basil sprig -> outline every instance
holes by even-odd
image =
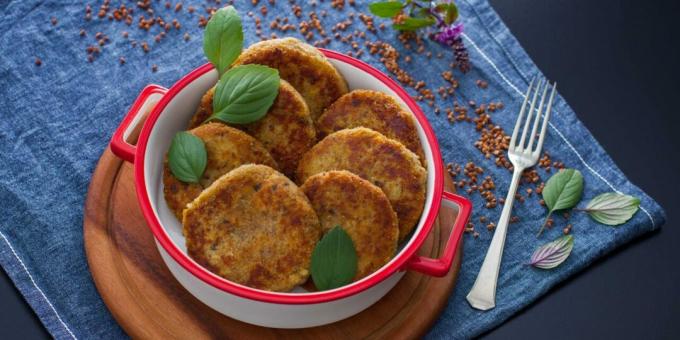
[[[205,27],[203,46],[205,55],[216,68],[221,76],[225,72],[239,55],[243,47],[243,41],[244,39],[241,20],[239,15],[235,9],[231,6],[227,6],[216,11]]]
[[[340,226],[336,226],[327,233],[317,244],[312,254],[311,263],[311,273],[312,279],[317,289],[321,291],[337,288],[350,283],[356,274],[357,268],[357,254],[352,240],[349,236]]]
[[[583,193],[584,181],[580,171],[573,169],[562,169],[549,179],[542,191],[543,199],[549,210],[545,221],[541,227],[538,234],[542,233],[553,211],[568,209],[575,207],[581,199]],[[597,195],[583,208],[578,208],[574,210],[586,212],[594,220],[605,225],[616,226],[626,223],[639,210],[640,199],[632,196],[614,192],[610,192]],[[532,256],[530,264],[535,267],[543,269],[550,269],[558,266],[567,259],[573,248],[573,235],[565,235],[538,248]],[[564,230],[565,234],[570,231],[572,227],[568,226]]]
[[[222,75],[217,85],[213,101],[213,114],[207,120],[219,120],[227,123],[238,124],[247,124],[258,120],[265,116],[278,94],[280,79],[278,70],[265,66],[252,64],[234,67]]]
[[[372,14],[379,17],[397,19],[393,25],[394,29],[402,31],[413,31],[436,24],[440,27],[448,26],[454,23],[458,17],[458,9],[453,1],[430,1],[423,3],[411,0],[398,0],[396,1],[380,1],[369,4],[369,9]]]
[[[169,167],[173,175],[182,182],[191,183],[198,183],[205,170],[207,162],[207,154],[204,143],[201,139],[186,131],[181,131],[176,134],[173,139],[168,154],[168,159]]]

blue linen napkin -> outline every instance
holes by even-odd
[[[37,1],[0,2],[0,164],[0,213],[0,263],[54,338],[124,338],[125,334],[111,317],[93,285],[84,256],[82,230],[84,197],[95,165],[129,105],[146,84],[153,83],[169,86],[192,69],[204,63],[198,15],[204,13],[204,3],[196,3],[197,13],[188,13],[189,0],[178,14],[155,2],[156,13],[182,21],[181,31],[171,30],[159,44],[152,41],[156,32],[144,32],[136,28],[137,13],[132,27],[96,17],[100,2],[93,3],[93,20],[85,21],[84,5],[76,1],[47,2]],[[626,224],[616,229],[596,224],[583,214],[574,214],[569,221],[574,227],[575,247],[569,259],[557,269],[543,272],[525,265],[536,247],[558,236],[566,222],[560,215],[555,218],[555,226],[539,240],[534,236],[545,213],[535,196],[515,205],[514,214],[522,218],[510,227],[500,275],[496,309],[483,313],[470,308],[464,298],[474,280],[493,234],[476,222],[479,236],[464,235],[464,260],[457,285],[444,312],[428,334],[429,338],[468,338],[496,326],[559,283],[622,244],[663,224],[666,216],[660,206],[625,177],[561,97],[557,97],[544,149],[556,160],[581,171],[585,178],[584,202],[600,192],[619,191],[641,198],[641,210]],[[460,83],[457,93],[459,102],[502,102],[505,108],[490,114],[494,122],[510,133],[528,81],[540,72],[486,0],[458,0],[465,31],[464,39],[474,68],[465,75],[453,72]],[[488,160],[473,145],[480,135],[470,123],[448,123],[445,114],[438,115],[423,101],[422,106],[438,136],[444,161],[462,164],[473,161],[495,180],[497,197],[504,197],[512,173]],[[347,32],[365,31],[369,40],[381,39],[396,46],[401,56],[400,65],[418,80],[425,80],[431,89],[446,85],[440,74],[451,69],[452,51],[426,40],[426,50],[444,54],[441,59],[404,49],[390,29],[367,32],[357,16]],[[261,4],[269,6],[269,14],[263,22],[263,33],[269,35],[269,20],[278,14],[296,24],[301,20],[292,15],[291,2],[279,0],[275,6],[264,0],[256,9],[249,1],[236,4],[243,16],[247,45],[256,41],[254,18],[245,15],[249,10],[260,15]],[[345,20],[350,12],[367,11],[367,1],[358,1],[354,7],[346,3],[343,10],[332,9],[328,0],[313,5],[298,0],[305,20],[310,10],[327,10],[328,15],[318,17],[328,32],[336,22]],[[112,40],[93,63],[87,62],[86,46],[96,43],[94,36],[99,30]],[[496,222],[502,208],[486,209],[482,198],[477,193],[470,195],[475,207],[474,221],[483,215]],[[152,51],[145,53],[120,35],[128,30],[130,39],[149,42]],[[386,72],[378,56],[364,53],[361,59]],[[352,49],[333,38],[328,48],[346,52]],[[451,107],[452,101],[437,97],[436,106]],[[489,83],[483,91],[475,83],[481,79]],[[551,175],[539,168],[539,174],[544,181]],[[302,37],[298,32],[289,31],[287,35]],[[80,37],[79,30],[85,29],[88,36]],[[403,62],[405,55],[414,59],[409,63]],[[152,63],[158,66],[158,72],[152,72]],[[40,57],[41,67],[33,64]],[[186,31],[191,40],[182,39]]]

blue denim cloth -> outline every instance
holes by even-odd
[[[168,86],[205,61],[197,15],[204,12],[200,4],[195,15],[186,13],[187,1],[178,15],[155,2],[156,12],[171,17],[179,17],[183,23],[181,31],[172,30],[161,43],[153,43],[153,35],[118,22],[95,19],[99,3],[93,6],[95,20],[84,22],[84,5],[73,1],[48,2],[32,1],[0,1],[0,164],[0,215],[0,263],[50,332],[55,338],[121,338],[126,336],[108,312],[93,284],[84,255],[82,233],[83,203],[94,166],[131,102],[146,84],[155,83]],[[565,219],[557,215],[554,227],[539,240],[534,236],[545,213],[535,197],[515,206],[514,214],[522,220],[510,226],[498,287],[497,308],[483,313],[470,308],[464,298],[472,284],[493,234],[477,222],[478,238],[464,235],[464,260],[457,285],[447,307],[429,333],[429,338],[467,338],[496,326],[545,293],[556,284],[630,240],[663,224],[666,216],[660,206],[625,177],[561,97],[557,97],[544,149],[555,159],[581,171],[585,178],[584,202],[599,193],[614,190],[641,197],[641,210],[626,224],[616,229],[596,224],[583,214],[574,214],[569,223],[574,224],[575,247],[569,259],[554,271],[541,271],[525,265],[536,246],[559,236]],[[494,122],[510,133],[528,80],[541,73],[485,0],[458,0],[473,70],[464,76],[455,71],[460,83],[458,92],[460,102],[502,101],[506,108],[491,115]],[[463,164],[472,160],[496,180],[496,196],[504,197],[512,173],[484,158],[473,144],[480,137],[470,123],[449,124],[444,114],[436,115],[428,105],[422,106],[437,134],[445,161]],[[446,85],[441,76],[452,59],[452,51],[427,40],[427,50],[445,57],[428,59],[424,55],[403,49],[390,29],[366,35],[393,43],[403,57],[409,54],[414,61],[400,64],[418,80],[425,80],[431,89]],[[355,9],[347,4],[342,12],[330,8],[330,1],[319,2],[315,10],[328,9],[328,17],[319,17],[327,30],[354,10],[366,10],[367,2],[358,1]],[[95,43],[94,34],[100,30],[112,39],[94,63],[86,61],[85,46]],[[236,5],[243,15],[247,45],[256,41],[253,19],[244,13],[260,11],[244,1]],[[482,215],[497,221],[501,208],[486,209],[479,194],[472,194],[475,221]],[[283,15],[296,24],[289,1],[279,0],[275,7],[270,5],[268,17]],[[132,39],[149,41],[152,49],[147,55],[120,36],[127,29]],[[378,57],[365,53],[361,59],[384,71]],[[327,47],[345,52],[351,48],[335,40]],[[488,81],[488,89],[482,90],[475,85],[477,78]],[[349,31],[365,28],[357,17]],[[311,7],[300,0],[305,18]],[[437,106],[447,107],[452,103],[437,99]],[[89,33],[84,39],[78,34],[82,27]],[[263,32],[269,33],[268,19],[263,22]],[[56,27],[49,22],[52,16],[59,18]],[[187,43],[182,38],[185,31],[192,35]],[[540,168],[539,173],[544,180],[550,175]],[[42,58],[42,66],[33,65],[36,57]],[[125,65],[119,65],[119,56],[127,58]],[[158,64],[158,72],[153,73],[150,65]]]

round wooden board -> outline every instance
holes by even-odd
[[[328,325],[312,328],[295,330],[262,328],[231,319],[205,306],[184,289],[172,276],[159,255],[152,235],[146,224],[136,199],[132,164],[122,162],[107,149],[102,155],[91,181],[85,206],[84,229],[85,248],[90,270],[99,293],[121,327],[133,338],[151,339],[166,338],[188,339],[229,338],[239,339],[247,338],[342,339],[377,338],[403,339],[420,337],[431,327],[446,304],[460,269],[462,244],[459,249],[452,269],[446,277],[435,278],[409,271],[386,296],[366,310],[350,318]],[[442,206],[438,220],[420,251],[421,255],[437,257],[448,238],[456,213]],[[446,181],[447,190],[455,190],[448,175]]]

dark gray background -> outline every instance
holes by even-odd
[[[565,282],[527,309],[484,337],[490,338],[557,339],[586,338],[680,338],[680,232],[677,228],[680,216],[675,209],[679,207],[680,145],[680,114],[676,102],[680,103],[680,52],[678,46],[680,42],[680,2],[672,0],[648,1],[620,0],[489,0],[533,59],[549,78],[558,81],[561,94],[631,180],[660,202],[668,214],[668,220],[661,230],[640,239],[598,262],[581,274]],[[0,327],[4,338],[45,338],[49,335],[3,271],[0,280]]]

